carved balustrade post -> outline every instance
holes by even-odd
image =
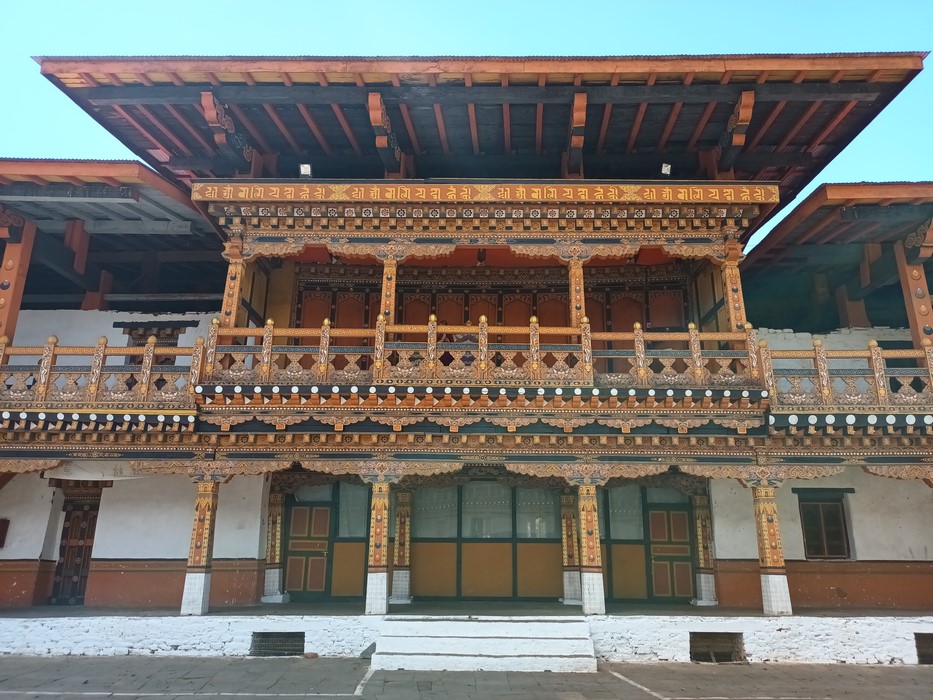
[[[376,318],[376,324],[373,355],[373,368],[372,373],[374,381],[383,379],[387,373],[385,353],[386,319],[384,314],[380,312]]]
[[[39,364],[39,372],[35,386],[35,394],[37,402],[44,401],[48,393],[49,388],[51,384],[51,370],[55,360],[55,353],[58,340],[57,336],[50,336],[44,348]]]
[[[226,328],[237,327],[237,315],[241,305],[242,283],[246,270],[246,262],[239,256],[239,252],[231,250],[228,245],[228,272],[222,304],[220,325]]]
[[[598,511],[597,486],[590,484],[580,484],[578,488],[578,503],[580,546],[582,614],[605,614],[605,595],[602,566]]]
[[[563,603],[569,605],[582,605],[582,595],[577,518],[578,507],[576,494],[571,493],[565,493],[560,496],[560,508],[562,544],[563,590]]]
[[[5,365],[7,360],[7,354],[6,354],[9,343],[9,338],[6,334],[0,337],[0,366]]]
[[[924,351],[924,358],[928,374],[927,387],[926,393],[933,396],[933,342],[928,338],[923,338],[921,341],[921,345]],[[0,364],[2,364],[2,357],[0,357]]]
[[[411,503],[412,495],[410,491],[396,491],[395,533],[391,595],[390,602],[394,604],[403,603],[411,603]]]
[[[776,382],[771,354],[766,340],[763,339],[758,342],[758,350],[760,361],[762,375],[765,387],[768,392],[773,404],[778,404],[778,395]]]
[[[541,363],[540,348],[540,339],[538,318],[532,315],[529,320],[529,379],[534,380],[540,379],[544,373]]]
[[[820,339],[813,339],[814,357],[814,364],[817,379],[816,386],[820,399],[820,403],[825,404],[831,404],[833,400],[833,395],[826,354],[825,349]]]
[[[261,601],[265,603],[284,603],[289,601],[289,594],[283,591],[283,575],[282,552],[284,512],[284,493],[277,491],[270,491],[267,505],[266,560],[264,579],[264,591]]]
[[[96,349],[91,361],[91,367],[86,390],[88,403],[93,404],[96,400],[99,393],[102,373],[102,369],[106,360],[107,340],[106,336],[101,336],[98,341]]]
[[[204,361],[202,375],[203,381],[208,382],[213,378],[216,367],[217,359],[217,350],[220,321],[218,318],[213,318],[209,327],[207,341],[205,349]]]
[[[431,380],[435,379],[437,375],[438,356],[437,347],[437,318],[435,314],[430,314],[428,321],[427,340],[427,365],[423,374],[424,379]]]
[[[491,373],[490,367],[488,333],[489,329],[487,316],[481,315],[479,319],[478,338],[477,381],[486,381]]]
[[[869,361],[873,376],[873,386],[877,405],[887,404],[888,394],[887,382],[885,374],[885,362],[880,348],[876,340],[873,339],[869,341]]]
[[[588,317],[582,316],[580,325],[581,331],[582,371],[582,376],[583,380],[590,384],[594,384],[594,369],[592,345],[591,325]]]
[[[748,481],[747,485],[751,486],[755,517],[763,607],[763,612],[767,615],[792,615],[792,609],[784,559],[776,499],[776,489],[782,482],[778,479]]]
[[[263,329],[261,356],[258,371],[258,381],[261,383],[267,383],[271,381],[273,364],[272,359],[272,352],[274,336],[274,320],[268,319]]]
[[[318,362],[318,373],[319,381],[323,382],[327,381],[330,358],[329,359],[330,337],[330,332],[331,324],[330,319],[325,318],[322,325],[320,338]]]
[[[191,364],[189,374],[188,389],[189,393],[195,393],[195,387],[201,383],[201,374],[203,369],[205,340],[201,337],[197,337],[192,352]]]
[[[142,358],[139,387],[140,396],[144,399],[147,397],[151,388],[152,376],[152,369],[154,362],[154,353],[157,341],[156,337],[153,335],[148,337],[143,353]]]
[[[697,555],[696,592],[695,604],[699,606],[711,606],[718,605],[713,567],[713,540],[711,510],[709,494],[695,494],[691,496],[694,514]]]
[[[197,488],[194,516],[180,615],[203,615],[209,610],[209,604],[213,546],[220,484],[226,482],[230,478],[209,475],[194,477]]]
[[[761,377],[758,349],[758,342],[757,333],[750,323],[746,323],[745,326],[747,359],[747,369],[750,382],[757,384]]]
[[[699,333],[694,323],[688,323],[689,341],[689,347],[691,354],[691,359],[690,376],[697,385],[704,385],[706,372],[705,370]]]
[[[650,380],[647,360],[646,355],[646,348],[644,335],[641,324],[637,322],[633,324],[634,340],[634,349],[635,353],[634,364],[636,372],[636,382],[638,386],[645,387],[650,386]]]

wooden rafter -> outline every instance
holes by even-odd
[[[786,106],[787,100],[780,100],[774,106],[757,132],[748,145],[748,152],[754,152],[762,139]],[[806,76],[805,71],[799,71],[792,80],[792,84],[797,84],[802,82]]]
[[[542,151],[543,127],[543,115],[544,107],[543,103],[538,102],[536,108],[535,135],[535,153],[539,155]],[[545,87],[546,83],[546,75],[542,74],[539,74],[538,79],[538,87]]]
[[[607,102],[604,106],[596,148],[597,153],[603,153],[605,142],[611,118],[613,105]],[[610,79],[610,87],[616,87],[619,82],[619,77],[618,73],[613,73]]]
[[[331,108],[347,139],[356,155],[362,155],[362,150],[358,141],[353,131],[348,122],[341,106],[337,104],[331,104]],[[319,82],[322,87],[328,86],[329,82],[322,71],[319,75]]]
[[[687,147],[687,152],[695,152],[697,148],[697,143],[703,132],[718,103],[715,101],[711,101],[706,106],[689,140]],[[726,86],[731,78],[732,72],[726,70],[718,83]],[[761,77],[759,74],[759,82],[761,82]]]
[[[399,107],[405,127],[414,153],[419,155],[422,151],[421,146],[411,118],[409,109],[407,104],[401,103]],[[397,74],[393,73],[391,76],[391,83],[396,88],[400,86],[400,81]]]
[[[201,105],[207,124],[214,134],[214,139],[219,151],[240,169],[252,168],[256,155],[255,148],[247,136],[238,131],[236,123],[226,112],[226,107],[219,102],[212,92],[203,92]]]
[[[274,125],[296,153],[303,153],[303,150],[282,120],[275,107],[267,103],[262,104],[263,109]],[[256,86],[255,80],[250,73],[245,73],[244,78],[247,85]],[[269,149],[266,153],[272,153]]]
[[[479,147],[478,130],[476,116],[475,105],[469,102],[467,106],[473,151],[474,155],[479,155],[480,151]],[[473,83],[472,76],[468,73],[465,77],[465,87],[472,87]]]
[[[189,156],[193,153],[186,144],[179,138],[149,109],[144,105],[136,105],[138,112],[146,119],[171,142],[172,142],[183,155]],[[116,75],[111,73],[107,76],[112,85],[124,85],[123,81]]]
[[[648,102],[641,102],[637,110],[629,136],[626,148],[626,153],[633,153],[638,135],[648,106]],[[646,85],[651,86],[655,84],[656,78],[656,73],[650,73],[646,81]]]
[[[163,152],[167,155],[171,152],[154,136],[121,106],[117,105],[113,105],[112,110],[121,118],[149,141],[157,149]]]
[[[450,155],[450,149],[444,121],[442,108],[440,104],[435,101],[433,108],[437,125],[441,146],[445,155]],[[433,88],[437,87],[436,77],[434,73],[428,73],[428,83]]]
[[[675,102],[672,107],[658,143],[657,150],[661,152],[665,150],[669,137],[672,132],[683,106],[683,102]],[[694,74],[691,72],[686,75],[683,82],[684,85],[689,85],[693,82]]]
[[[175,105],[167,103],[164,106],[166,110],[209,154],[215,154],[216,150],[178,109]],[[134,74],[141,84],[151,87],[153,84],[146,74]],[[183,84],[179,79],[179,84]]]
[[[785,150],[791,142],[810,119],[823,104],[823,100],[816,100],[811,103],[794,125],[785,135],[781,142],[778,145],[776,150],[781,151]],[[838,83],[844,75],[844,71],[836,71],[829,82],[832,84]]]

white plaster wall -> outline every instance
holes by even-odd
[[[179,347],[192,347],[198,335],[206,339],[211,320],[217,313],[144,314],[118,311],[44,310],[25,310],[20,312],[14,339],[14,346],[29,347],[45,345],[49,336],[56,335],[61,346],[95,346],[101,336],[107,337],[109,347],[126,347],[129,339],[122,328],[114,328],[114,322],[130,322],[144,325],[149,322],[163,322],[176,321],[197,322],[197,326],[184,330],[179,339]],[[112,362],[123,362],[119,357]],[[181,361],[177,364],[187,364]]]
[[[857,560],[933,560],[933,490],[917,481],[900,481],[873,476],[853,467],[840,474],[813,480],[787,480],[776,495],[785,560],[805,560],[798,498],[792,488],[855,488],[854,493],[845,494],[844,504],[847,516],[852,556]],[[715,557],[722,559],[758,559],[752,493],[733,480],[711,480],[711,497]]]
[[[758,555],[752,495],[750,489],[742,486],[735,480],[711,479],[710,484],[711,510],[713,526],[714,556],[718,559],[752,559],[757,561]]]
[[[95,537],[93,556],[98,559],[187,559],[190,541],[197,487],[184,475],[171,475],[114,481],[112,487],[103,489],[99,517]]]
[[[16,476],[0,490],[0,518],[8,518],[10,523],[5,546],[0,549],[0,559],[39,559],[47,549],[46,540],[51,536],[55,541],[51,552],[56,552],[60,530],[53,534],[49,533],[55,530],[54,525],[60,523],[61,501],[57,501],[57,511],[52,511],[55,504],[56,489],[49,488],[47,481],[40,478],[38,474],[22,474]],[[56,553],[51,557],[58,558]]]
[[[213,554],[214,558],[244,558],[259,559],[265,557],[265,514],[267,505],[268,483],[264,476],[234,476],[231,481],[220,486]],[[191,522],[188,526],[190,532]]]
[[[867,350],[870,340],[885,341],[912,341],[910,329],[881,327],[871,328],[846,328],[837,330],[827,334],[813,334],[793,331],[789,329],[757,329],[758,340],[766,340],[770,350],[813,350],[813,339],[820,339],[827,350]],[[782,369],[813,368],[812,360],[782,360],[775,360],[775,368]],[[845,361],[834,357],[831,367],[840,368],[858,368],[867,367],[867,360],[857,360]]]

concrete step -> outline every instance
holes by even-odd
[[[372,668],[376,670],[411,670],[565,672],[596,672],[596,660],[588,622],[582,617],[543,618],[525,617],[429,616],[388,616],[384,620],[372,659]]]

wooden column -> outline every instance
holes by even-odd
[[[563,591],[563,603],[570,605],[582,605],[581,577],[578,539],[577,516],[577,499],[574,493],[565,493],[560,496],[560,507],[562,543]]]
[[[397,322],[395,317],[396,297],[397,260],[393,258],[386,258],[383,262],[383,271],[380,302],[380,308],[384,316],[387,324],[393,324]]]
[[[386,614],[388,609],[388,534],[389,498],[390,484],[384,481],[374,481],[371,487],[371,515],[369,533],[368,561],[365,614]]]
[[[246,263],[242,258],[231,254],[228,260],[228,269],[223,298],[220,325],[226,328],[236,327],[238,314],[241,307],[242,291],[242,284],[246,269]]]
[[[396,491],[395,533],[391,594],[390,603],[411,603],[410,575],[411,571],[411,556],[410,552],[411,540],[411,503],[412,495],[410,491]]]
[[[712,522],[709,496],[705,494],[692,495],[692,501],[694,514],[697,557],[696,588],[695,604],[705,606],[718,605],[716,593],[714,572]]]
[[[31,258],[36,234],[35,226],[30,222],[23,222],[18,241],[14,242],[10,237],[10,227],[0,226],[0,238],[7,238],[0,275],[0,336],[6,336],[9,342],[12,342],[20,309],[27,273]]]
[[[270,491],[267,510],[266,564],[264,580],[264,591],[261,602],[268,603],[281,603],[288,602],[289,596],[283,590],[282,541],[284,513],[284,494],[280,492]]]
[[[773,481],[751,483],[755,518],[764,614],[770,615],[792,615],[792,609],[782,547],[776,497],[777,485]]]
[[[933,320],[931,320],[931,305],[928,285],[922,257],[912,261],[908,260],[903,242],[899,241],[894,244],[894,253],[896,261],[913,341],[915,348],[921,348],[923,339],[933,339]]]
[[[203,615],[208,611],[209,605],[212,557],[220,481],[209,477],[195,477],[197,493],[183,596],[180,613],[184,615]]]
[[[583,614],[605,614],[605,596],[601,556],[601,547],[599,530],[597,494],[595,485],[586,484],[578,486],[578,505],[580,544],[582,610]]]
[[[724,303],[727,313],[729,324],[728,332],[735,332],[743,330],[746,322],[746,312],[739,267],[739,263],[743,258],[741,246],[737,241],[730,241],[725,252],[725,259],[722,263],[721,269]]]
[[[585,305],[584,275],[583,270],[584,260],[579,258],[573,258],[568,262],[569,278],[570,319],[572,327],[579,327],[583,318],[586,316]]]

